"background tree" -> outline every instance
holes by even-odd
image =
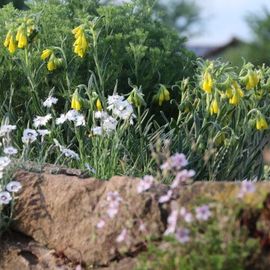
[[[25,0],[0,0],[0,8],[1,8],[5,5],[11,3],[13,3],[14,7],[18,9],[24,10],[28,8],[26,4],[25,5]]]

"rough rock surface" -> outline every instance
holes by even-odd
[[[100,181],[93,178],[87,178],[78,171],[54,170],[50,166],[37,172],[18,171],[15,176],[16,180],[21,182],[23,186],[18,198],[14,212],[14,221],[12,229],[18,232],[20,236],[6,239],[0,243],[0,270],[23,269],[28,270],[66,270],[75,269],[77,265],[81,264],[83,269],[116,270],[130,270],[135,269],[137,255],[145,249],[145,236],[150,235],[159,238],[164,232],[168,215],[170,211],[169,204],[160,205],[157,200],[167,192],[168,188],[160,184],[156,184],[148,191],[139,195],[137,191],[138,179],[126,177],[114,177],[108,181]],[[203,196],[215,201],[226,202],[229,197],[235,197],[239,191],[239,183],[200,182],[182,187],[179,194],[172,198],[178,206],[197,204]],[[267,251],[270,246],[270,183],[257,183],[257,188],[260,193],[257,197],[266,198],[263,208],[257,213],[244,212],[241,222],[247,226],[251,223],[250,233],[256,237],[261,234],[264,241],[262,245]],[[108,215],[108,193],[117,191],[122,199],[117,216],[112,220]],[[128,231],[126,241],[120,243],[115,241],[125,227]],[[263,221],[265,225],[265,231],[256,229],[256,223]],[[101,228],[96,227],[100,220],[105,220],[105,225]],[[265,257],[268,265],[269,251]],[[144,231],[140,230],[144,224]],[[256,198],[251,199],[252,204]]]
[[[19,171],[15,179],[23,183],[23,189],[17,202],[14,214],[15,218],[14,229],[32,237],[37,242],[64,255],[71,260],[77,262],[83,261],[86,265],[107,265],[113,260],[121,258],[123,254],[135,254],[144,247],[145,233],[138,229],[142,221],[147,230],[151,230],[152,235],[160,236],[165,228],[164,221],[157,200],[164,187],[156,187],[152,194],[138,196],[136,189],[139,180],[126,177],[114,177],[109,181],[99,181],[95,179],[80,179],[75,176],[58,175],[31,173]],[[107,213],[107,193],[118,191],[122,199],[116,219],[110,219]],[[116,239],[123,229],[127,227],[129,240],[124,243],[117,243]],[[105,226],[100,229],[96,227],[101,219],[105,221]]]

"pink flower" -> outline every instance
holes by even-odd
[[[125,229],[123,229],[116,239],[116,242],[120,243],[124,241],[125,239],[126,241],[127,235],[127,230]]]
[[[113,206],[111,207],[110,207],[107,209],[107,213],[110,218],[112,219],[117,215],[119,208],[118,210],[118,206]]]
[[[113,218],[117,215],[119,209],[119,205],[122,200],[122,199],[117,191],[113,192],[108,192],[107,197],[108,207],[107,212],[108,216],[112,219]]]
[[[137,187],[137,192],[140,193],[141,193],[150,189],[153,184],[154,178],[154,177],[150,175],[145,175],[147,176],[144,176],[142,180],[139,183]]]
[[[199,207],[198,207],[195,209],[196,213],[196,217],[198,220],[207,221],[211,215],[211,213],[209,209],[209,206],[207,205],[203,205]]]
[[[105,225],[105,221],[104,220],[100,220],[96,225],[97,228],[100,229],[104,227]]]
[[[189,233],[190,235],[190,231],[186,228],[178,228],[176,232],[175,236],[178,241],[183,244],[189,242],[190,238]]]
[[[180,215],[184,220],[185,222],[190,223],[193,221],[193,215],[189,212],[183,207],[180,209]]]
[[[177,153],[173,155],[167,160],[167,161],[162,164],[160,168],[165,171],[174,170],[179,170],[186,166],[187,166],[188,162],[184,154]]]
[[[170,201],[171,198],[173,193],[172,190],[169,190],[166,194],[160,197],[158,202],[162,204],[163,203]]]
[[[176,228],[177,224],[178,216],[178,210],[172,210],[171,214],[168,217],[167,221],[168,225],[166,230],[164,234],[167,235],[175,233]]]
[[[253,181],[252,181],[245,180],[241,182],[241,186],[238,196],[238,198],[242,198],[248,193],[254,193],[256,191],[256,187]]]
[[[175,178],[172,184],[171,183],[171,188],[176,188],[180,186],[181,184],[190,179],[195,175],[195,171],[193,170],[187,170],[185,169],[177,173]]]

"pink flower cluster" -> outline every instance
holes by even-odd
[[[210,210],[208,205],[201,205],[195,209],[195,216],[185,208],[183,207],[179,209],[181,210],[175,209],[170,212],[172,213],[168,216],[167,223],[167,228],[164,234],[165,235],[174,235],[177,240],[181,243],[185,243],[189,241],[190,239],[190,235],[189,237],[190,232],[189,229],[181,227],[177,227],[179,219],[180,220],[181,220],[188,224],[192,223],[195,219],[200,222],[201,221],[206,221],[210,218],[212,214]]]

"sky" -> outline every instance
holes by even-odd
[[[267,8],[270,12],[270,0],[194,0],[202,9],[202,24],[200,28],[200,34],[190,38],[189,45],[220,45],[225,43],[233,37],[237,37],[244,40],[249,40],[253,37],[245,20],[246,16],[251,13],[259,14],[263,14],[263,9]]]

